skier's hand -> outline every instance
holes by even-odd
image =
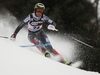
[[[50,30],[57,31],[59,30],[54,27],[56,26],[50,25],[49,24],[47,28]]]
[[[16,39],[16,35],[14,34],[12,34],[10,38],[11,41],[15,41]]]

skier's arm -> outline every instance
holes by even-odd
[[[56,23],[48,17],[47,16],[43,16],[45,17],[45,22],[47,22],[47,23],[56,27]]]
[[[14,33],[11,35],[10,40],[15,41],[17,33],[19,32],[22,27],[26,25],[25,21],[24,23],[23,21],[16,29]]]
[[[20,30],[21,29],[28,23],[30,19],[30,15],[28,15],[23,21],[16,29],[14,33],[14,35],[18,35],[17,34]]]
[[[11,36],[10,40],[11,40],[15,41],[17,33],[19,32],[21,28],[22,28],[28,23],[30,19],[30,14],[29,16],[25,18],[23,22],[17,27],[15,31]]]
[[[46,16],[45,15],[46,22],[49,24],[47,28],[50,30],[52,30],[59,31],[54,27],[56,27],[56,23]]]
[[[24,20],[16,29],[14,33],[14,35],[18,35],[17,34],[20,30],[21,29],[28,23],[26,22],[25,24]]]

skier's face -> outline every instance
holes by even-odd
[[[36,12],[36,14],[38,17],[42,15],[43,11],[42,9],[37,9]]]

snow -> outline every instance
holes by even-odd
[[[98,73],[81,70],[73,67],[68,66],[53,60],[45,57],[34,52],[32,52],[25,48],[22,48],[17,45],[13,42],[9,41],[11,40],[0,39],[0,75],[99,75]]]
[[[83,62],[80,60],[74,64],[73,63],[73,67],[68,66],[63,64],[56,61],[54,61],[58,58],[54,58],[50,59],[45,57],[44,56],[36,47],[32,47],[24,48],[18,47],[21,45],[31,45],[33,44],[29,42],[27,38],[27,34],[28,34],[26,29],[24,27],[18,34],[15,42],[13,42],[8,39],[0,38],[0,75],[100,75],[100,74],[96,72],[92,72],[83,70],[76,68],[75,67],[82,65]],[[77,54],[77,43],[73,43],[73,41],[66,39],[68,38],[62,38],[64,37],[60,35],[60,36],[57,35],[47,34],[52,45],[66,60],[71,61],[76,60],[79,55],[79,51]],[[15,29],[19,24],[19,22],[10,12],[3,10],[4,13],[1,13],[0,16],[0,36],[6,36],[10,37],[13,33]]]

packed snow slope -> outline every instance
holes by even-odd
[[[11,42],[11,41],[7,39],[8,40],[4,39],[0,39],[0,75],[99,75],[99,74],[94,72],[90,72],[82,70],[72,67],[62,64],[58,62],[45,57],[34,52],[31,52],[30,50],[23,48],[20,47],[13,42]]]

